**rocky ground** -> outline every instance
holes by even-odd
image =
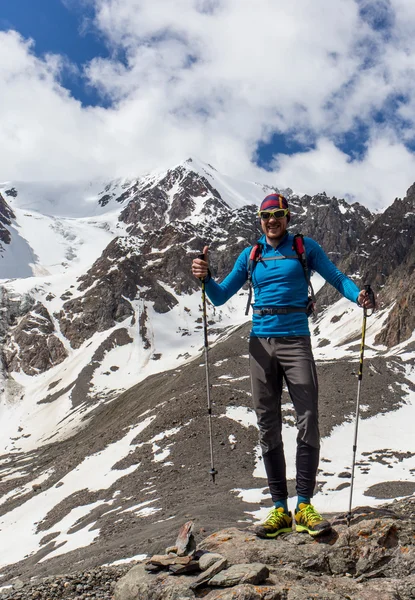
[[[203,360],[199,358],[176,370],[152,376],[107,405],[98,407],[85,428],[69,440],[44,447],[31,457],[39,473],[53,466],[54,470],[47,482],[19,497],[11,498],[0,506],[0,515],[8,512],[42,491],[61,485],[60,480],[87,456],[99,452],[123,436],[146,410],[157,417],[140,435],[140,444],[113,468],[123,469],[139,463],[140,468],[120,479],[110,488],[94,492],[85,489],[69,496],[54,508],[36,526],[38,531],[44,533],[40,550],[22,561],[4,568],[1,572],[0,586],[17,578],[27,581],[32,577],[46,577],[74,571],[89,571],[103,563],[110,563],[126,557],[161,552],[182,523],[190,519],[195,521],[195,536],[198,543],[206,536],[222,528],[248,526],[252,519],[246,511],[258,509],[258,505],[244,503],[234,490],[266,486],[266,481],[253,477],[257,439],[256,429],[222,417],[229,406],[250,406],[248,370],[247,347],[248,326],[243,326],[225,341],[210,350],[213,411],[213,435],[215,462],[218,473],[215,484],[210,481],[206,401]],[[318,365],[320,381],[320,415],[322,436],[328,436],[334,427],[350,417],[354,410],[357,381],[357,363],[339,360],[335,362]],[[391,371],[391,359],[367,359],[361,399],[366,406],[362,419],[374,414],[394,410],[405,400],[399,382],[399,373]],[[60,522],[73,508],[99,500],[104,501],[103,505],[77,522],[75,528],[93,527],[100,536],[89,546],[47,560],[47,555],[54,550]],[[415,493],[415,483],[395,481],[392,466],[390,480],[367,491],[368,495],[387,499]],[[181,429],[172,437],[158,442],[161,451],[170,445],[169,464],[155,463],[151,440],[159,433],[176,427]],[[356,468],[356,477],[364,477],[373,462],[395,459],[386,448],[380,448],[378,452],[366,457]],[[139,518],[130,508],[150,498],[149,493],[157,495],[157,513]],[[0,496],[32,479],[34,472],[29,472],[25,479],[0,482]],[[330,457],[324,457],[318,477],[318,486],[324,486],[330,469]],[[288,403],[284,410],[285,421],[294,427],[292,409]],[[289,496],[295,496],[295,481],[289,481]],[[231,433],[237,438],[235,445],[228,442]],[[398,370],[400,360],[393,359]],[[343,486],[349,483],[345,478]]]
[[[39,579],[35,578],[27,581],[17,578],[9,585],[0,590],[0,600],[30,600],[34,599],[43,600],[67,599],[92,600],[111,600],[114,596],[114,589],[118,580],[125,575],[131,568],[132,564],[107,567],[101,567],[85,571],[78,571],[63,575]]]
[[[26,582],[18,578],[11,582],[11,586],[0,593],[1,600],[63,599],[72,600],[170,600],[201,597],[211,600],[338,600],[412,600],[415,596],[415,497],[410,497],[379,508],[362,507],[354,510],[350,526],[346,525],[345,514],[332,517],[333,531],[326,536],[312,539],[308,534],[287,533],[274,540],[260,540],[249,529],[232,527],[215,532],[200,542],[196,549],[189,543],[187,551],[181,552],[176,547],[170,548],[167,562],[184,562],[177,555],[193,556],[192,564],[200,563],[198,571],[188,575],[172,573],[171,567],[156,567],[154,573],[149,572],[149,564],[104,567],[41,579],[34,578]],[[152,559],[155,564],[163,564],[163,556]],[[175,540],[166,538],[166,545]]]
[[[251,518],[246,511],[256,510],[259,506],[244,503],[233,490],[265,486],[267,482],[253,477],[257,439],[256,429],[222,417],[229,406],[250,406],[248,370],[247,347],[248,326],[244,326],[235,331],[233,335],[210,350],[213,413],[213,434],[215,465],[219,472],[214,485],[210,480],[206,401],[203,360],[199,358],[176,370],[151,377],[107,405],[98,408],[85,428],[69,440],[44,447],[31,457],[38,473],[53,466],[54,470],[47,482],[17,498],[11,498],[0,506],[0,515],[5,513],[45,490],[61,485],[60,480],[87,456],[98,452],[122,437],[131,424],[140,422],[140,417],[146,410],[157,416],[154,422],[140,434],[140,444],[114,467],[123,469],[139,463],[141,468],[120,479],[108,489],[92,492],[85,489],[69,496],[54,508],[37,525],[37,530],[44,533],[41,550],[22,561],[4,568],[0,574],[0,586],[18,578],[28,582],[32,576],[45,577],[73,571],[88,572],[103,563],[110,563],[126,557],[161,552],[182,523],[190,519],[195,520],[195,536],[198,543],[207,535],[226,527],[249,525]],[[318,365],[320,381],[320,415],[322,436],[326,436],[353,413],[355,404],[357,363],[343,360]],[[397,409],[404,400],[399,383],[399,374],[391,370],[391,359],[367,359],[362,390],[362,401],[366,407],[360,418]],[[76,528],[93,527],[100,534],[96,541],[88,546],[47,560],[47,555],[56,548],[54,539],[59,533],[59,523],[73,508],[98,501],[108,503],[76,522]],[[368,490],[368,495],[388,499],[415,493],[415,483],[395,481],[392,467],[390,480]],[[158,442],[161,451],[170,444],[169,464],[155,463],[151,440],[159,433],[175,427],[182,429],[172,437]],[[364,477],[374,462],[395,459],[385,447],[357,464],[356,477]],[[156,490],[158,513],[144,517],[137,517],[131,507],[154,496],[148,496]],[[29,471],[25,479],[0,482],[0,496],[32,479],[33,472]],[[318,477],[318,486],[324,486],[330,469],[330,457],[324,457]],[[288,404],[284,409],[285,421],[293,426],[293,409]],[[289,481],[289,496],[295,496],[295,481]],[[231,433],[237,438],[235,445],[228,442]],[[398,371],[400,364],[398,358],[393,360]],[[350,484],[346,478],[342,486]]]

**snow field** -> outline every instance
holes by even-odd
[[[90,544],[99,535],[99,531],[91,525],[74,533],[69,532],[77,521],[99,505],[112,504],[101,501],[72,509],[60,522],[53,525],[51,530],[37,531],[36,524],[42,521],[55,506],[76,492],[85,489],[96,491],[108,489],[115,481],[139,468],[137,464],[122,470],[111,468],[136,447],[130,443],[154,420],[155,416],[149,416],[132,428],[118,441],[107,446],[102,452],[89,456],[63,478],[52,488],[42,490],[18,507],[0,517],[0,568],[8,564],[14,563],[34,554],[41,548],[40,540],[49,533],[60,532],[54,540],[56,549],[47,558]],[[8,542],[12,534],[14,542],[12,546]]]

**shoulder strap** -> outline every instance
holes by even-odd
[[[310,276],[308,267],[305,247],[304,242],[304,238],[303,234],[298,233],[294,235],[292,250],[293,249],[296,253],[298,258],[302,266],[307,283],[309,292],[309,304],[310,314],[315,310],[315,304],[316,300]]]
[[[252,296],[252,275],[257,262],[261,260],[262,248],[263,247],[261,243],[257,243],[251,247],[251,249],[248,260],[247,269],[248,293],[248,297],[246,309],[245,313],[246,317],[249,313],[249,309],[251,304]]]

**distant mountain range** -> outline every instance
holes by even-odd
[[[213,276],[225,277],[240,252],[259,238],[258,206],[264,195],[278,188],[236,180],[193,158],[173,168],[136,179],[68,185],[8,182],[0,185],[0,341],[1,345],[0,530],[0,566],[8,578],[21,569],[27,573],[56,571],[76,556],[93,564],[119,558],[121,554],[159,548],[166,531],[173,531],[189,511],[208,530],[247,518],[245,495],[230,490],[255,488],[255,470],[260,468],[250,404],[247,359],[246,291],[242,290],[223,307],[208,307],[217,450],[221,464],[216,502],[210,508],[206,458],[204,371],[201,367],[202,328],[200,284],[190,273],[191,261],[208,243]],[[312,237],[320,243],[333,261],[360,286],[370,283],[378,294],[379,309],[369,320],[364,418],[368,420],[409,407],[414,404],[415,324],[415,183],[403,199],[395,199],[384,213],[371,213],[366,207],[322,194],[297,196],[291,189],[278,190],[288,197],[292,213],[291,230]],[[350,424],[354,408],[358,354],[363,313],[314,275],[319,311],[310,325],[322,386],[322,429],[327,442]],[[401,465],[393,479],[395,496],[412,493],[415,449],[402,432],[392,441],[370,442],[362,493],[378,499],[392,497],[367,491],[385,481],[385,471],[377,472],[372,464]],[[348,466],[323,469],[318,493],[344,504],[348,489],[336,479]],[[9,540],[17,519],[25,528],[24,543],[13,549],[2,543],[2,534]],[[293,428],[293,412],[287,403],[285,412],[287,432]]]

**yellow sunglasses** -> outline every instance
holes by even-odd
[[[267,220],[274,216],[275,219],[279,219],[285,217],[290,213],[289,209],[274,209],[276,210],[268,211],[260,211],[258,212],[258,216],[263,220]]]

